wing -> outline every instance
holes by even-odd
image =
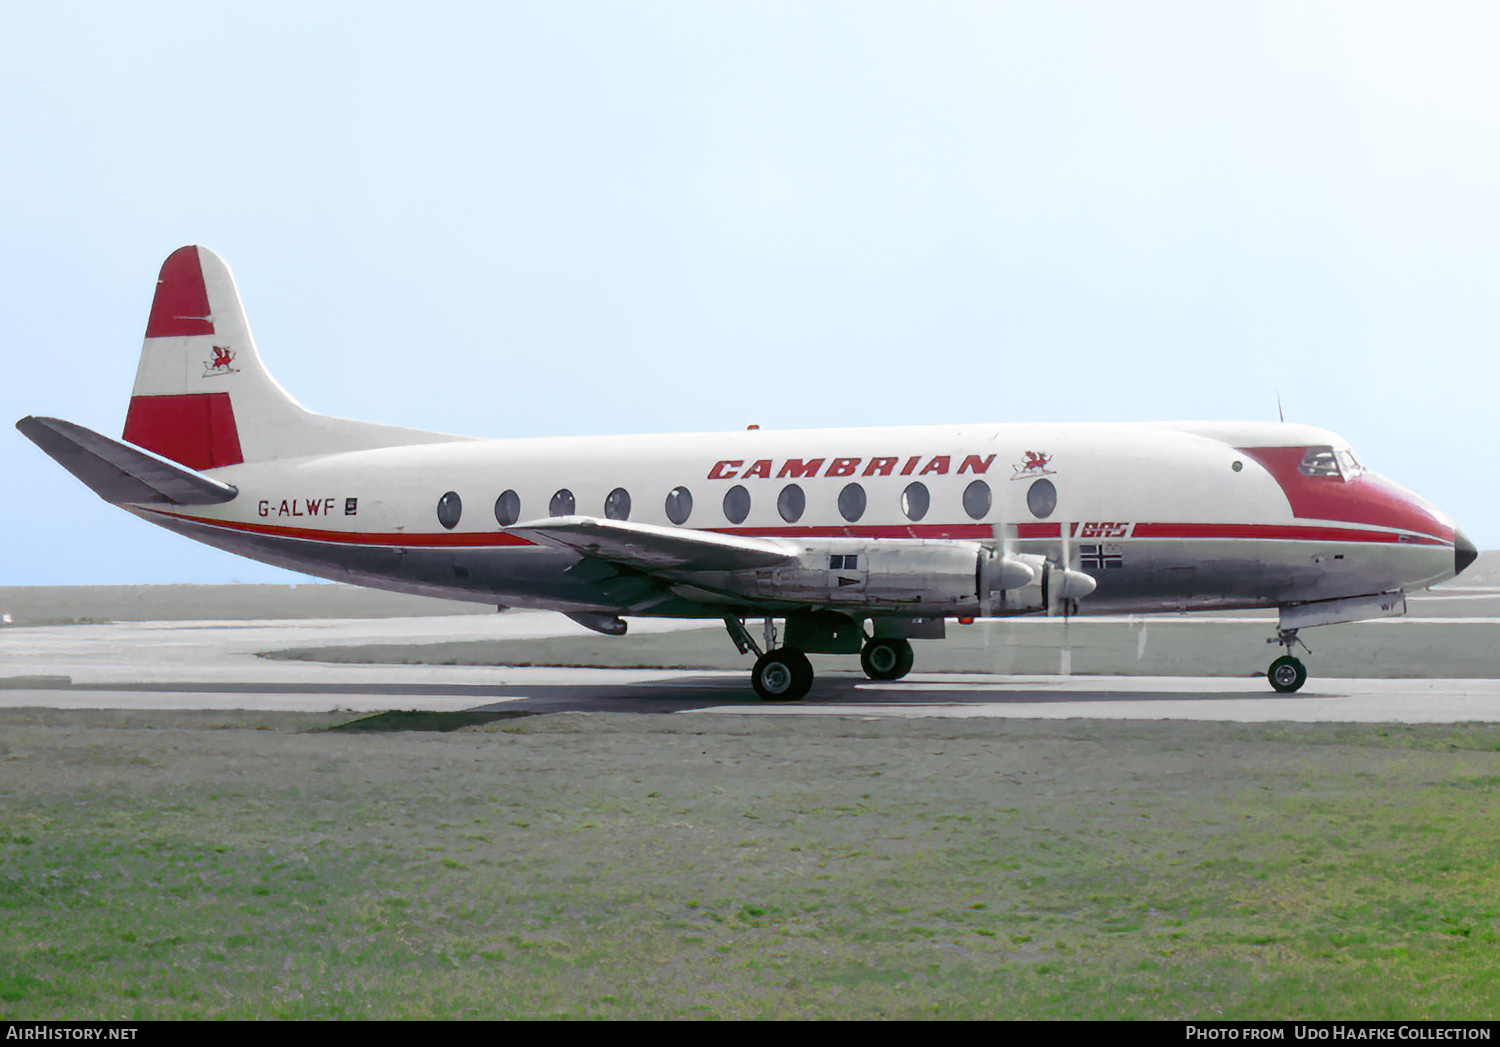
[[[16,428],[105,500],[114,503],[147,503],[183,505],[220,504],[231,500],[239,493],[234,486],[171,463],[72,423],[54,418],[26,417],[16,423]]]
[[[565,516],[516,524],[508,530],[530,540],[646,571],[731,571],[787,565],[797,562],[796,552],[774,540],[579,516]]]

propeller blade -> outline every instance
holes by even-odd
[[[1069,582],[1073,577],[1071,552],[1072,546],[1071,537],[1072,525],[1065,521],[1060,524],[1063,572],[1061,582],[1057,587],[1061,603],[1063,622],[1063,641],[1060,658],[1060,670],[1062,675],[1071,676],[1072,658],[1070,631],[1071,610],[1074,603],[1069,594]]]

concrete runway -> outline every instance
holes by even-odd
[[[263,659],[256,653],[297,647],[564,636],[577,629],[560,616],[543,612],[511,612],[504,615],[351,620],[142,622],[0,629],[0,707],[44,707],[65,709],[347,711],[417,710],[515,715],[595,711],[659,713],[702,711],[739,714],[1149,719],[1328,722],[1437,722],[1500,721],[1500,679],[1312,679],[1297,695],[1275,695],[1261,677],[1005,676],[975,673],[916,673],[897,683],[868,682],[849,658],[847,670],[821,671],[808,700],[783,705],[759,702],[749,687],[748,670],[729,672],[616,669],[398,665],[337,665]],[[705,628],[701,623],[636,622],[630,640],[649,662],[653,636],[685,628]]]

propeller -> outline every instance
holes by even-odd
[[[1023,588],[1036,582],[1039,576],[1038,569],[1024,559],[1018,557],[1014,550],[1016,530],[1005,522],[1003,500],[1001,510],[991,528],[995,546],[985,572],[988,579],[986,590],[982,595],[982,613],[989,617],[995,614],[1006,604],[1005,592]]]
[[[1060,562],[1056,568],[1051,569],[1048,588],[1046,613],[1050,616],[1062,616],[1064,637],[1060,659],[1061,675],[1071,675],[1071,645],[1069,631],[1069,619],[1077,610],[1078,602],[1092,593],[1097,585],[1096,579],[1086,573],[1074,570],[1072,564],[1072,536],[1075,525],[1064,520],[1060,525]]]
[[[995,522],[992,526],[992,534],[997,544],[998,549],[1003,559],[1012,559],[1013,550],[1014,530],[1006,523],[1005,514],[1005,500],[1003,496],[999,501],[999,509]]]
[[[1070,633],[1071,610],[1077,604],[1066,593],[1066,582],[1070,575],[1072,566],[1071,555],[1072,544],[1071,537],[1071,524],[1064,520],[1060,525],[1062,576],[1064,584],[1057,587],[1063,590],[1060,594],[1061,610],[1063,621],[1063,642],[1060,654],[1060,675],[1071,676],[1072,660]]]
[[[1002,578],[1004,573],[1003,566],[1014,562],[1013,549],[1015,534],[1013,528],[1006,524],[1002,498],[1002,506],[995,522],[992,526],[992,535],[995,541],[1002,565]]]
[[[1072,569],[1072,530],[1077,525],[1063,521],[1060,526],[1060,559],[1050,571],[1046,607],[1047,616],[1067,616],[1076,612],[1078,602],[1093,593],[1097,586],[1096,580],[1090,574]]]

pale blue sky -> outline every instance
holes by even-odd
[[[1365,462],[1450,511],[1483,549],[1500,547],[1493,468],[1500,282],[1500,9],[1488,4],[1274,3],[144,3],[9,5],[0,10],[0,340],[6,365],[0,417],[48,414],[119,434],[158,264],[181,243],[209,245],[233,267],[264,359],[281,382],[314,411],[492,436],[989,421],[1274,418],[1278,386],[1289,418],[1342,432]],[[291,580],[294,576],[200,547],[107,507],[10,428],[3,429],[0,584]]]

